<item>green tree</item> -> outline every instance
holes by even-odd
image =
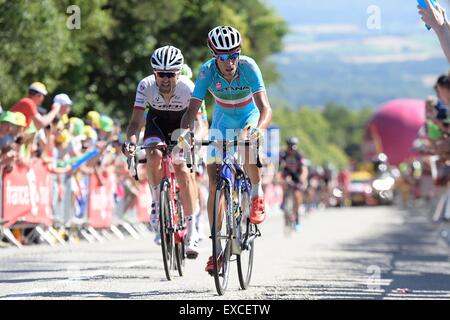
[[[67,68],[67,62],[76,57],[76,53],[70,50],[69,34],[65,26],[65,19],[58,11],[53,0],[34,1],[20,0],[14,1],[0,0],[0,92],[4,105],[8,107],[27,92],[27,88],[30,83],[36,81],[44,81],[50,90],[55,88],[61,75]]]
[[[254,57],[262,67],[267,82],[274,79],[271,72],[273,68],[266,63],[266,58],[281,49],[281,40],[287,29],[285,22],[259,0],[194,0],[190,1],[180,0],[124,0],[120,1],[104,0],[44,0],[40,1],[24,0],[0,0],[0,69],[0,96],[4,105],[8,107],[25,94],[28,84],[38,80],[45,83],[51,93],[66,92],[75,100],[74,113],[78,115],[93,109],[108,113],[114,117],[125,119],[130,113],[138,81],[151,73],[149,58],[155,48],[167,44],[175,45],[181,49],[195,73],[210,56],[206,43],[207,32],[215,26],[225,24],[233,25],[241,31],[244,39],[243,53]],[[70,5],[78,5],[81,11],[81,29],[69,30],[66,25],[69,15],[66,11]],[[50,104],[50,98],[45,103]]]

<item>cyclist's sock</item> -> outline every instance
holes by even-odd
[[[192,215],[198,216],[200,213],[200,205],[198,201],[197,202],[194,209],[194,214]]]
[[[251,197],[253,198],[259,196],[263,196],[264,194],[261,182],[258,183],[253,185],[252,184]]]
[[[159,202],[160,196],[160,190],[159,185],[154,185],[150,186],[150,188],[152,197],[152,201],[155,202]]]
[[[188,239],[191,239],[193,235],[197,234],[196,233],[195,222],[196,218],[195,215],[187,215],[185,219],[186,220],[186,224],[188,229],[188,233],[187,235]]]

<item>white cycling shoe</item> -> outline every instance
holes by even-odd
[[[197,258],[199,254],[198,237],[194,236],[193,235],[190,239],[186,239],[186,257],[189,259],[195,259]]]
[[[161,245],[161,236],[159,231],[157,231],[155,235],[154,241],[156,245]]]

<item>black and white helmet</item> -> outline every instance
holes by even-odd
[[[286,142],[288,146],[295,146],[299,144],[299,139],[296,137],[290,137],[286,139]]]
[[[151,57],[151,65],[154,70],[165,71],[179,71],[184,64],[184,58],[181,52],[181,50],[173,46],[168,45],[163,47],[162,47],[155,50]]]
[[[215,53],[221,53],[225,52],[236,51],[240,49],[242,41],[242,38],[238,30],[232,27],[228,26],[218,26],[211,30],[208,34],[208,47]]]

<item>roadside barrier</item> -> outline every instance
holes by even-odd
[[[90,242],[101,242],[115,238],[124,239],[126,233],[137,239],[150,232],[148,228],[149,219],[148,212],[151,201],[151,194],[145,181],[141,181],[138,186],[139,193],[138,197],[125,193],[123,186],[123,182],[114,175],[103,171],[97,174],[86,175],[77,170],[72,174],[51,174],[42,160],[35,158],[30,161],[30,167],[14,164],[12,172],[1,172],[0,187],[0,237],[5,238],[14,245],[21,247],[26,244],[38,243],[45,241],[51,245],[64,244],[68,242],[77,242],[82,238]],[[126,207],[130,202],[134,205]]]

